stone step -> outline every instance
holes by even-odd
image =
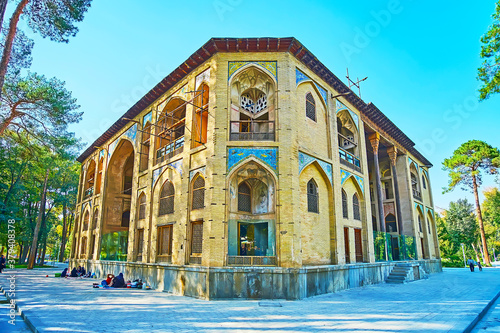
[[[403,280],[393,280],[388,278],[386,281],[386,283],[391,284],[403,284],[406,282]]]
[[[401,280],[405,280],[406,278],[406,276],[405,276],[389,275],[388,279]]]

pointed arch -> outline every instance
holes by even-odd
[[[343,218],[347,219],[349,218],[348,207],[347,194],[345,190],[343,188],[342,191],[342,206]]]
[[[176,155],[183,151],[184,143],[186,108],[186,101],[176,95],[175,97],[170,98],[161,112],[158,117],[156,128],[155,145],[155,164],[159,163]]]
[[[93,217],[92,220],[92,224],[91,229],[93,230],[97,229],[97,226],[99,218],[99,208],[96,208],[94,211]]]
[[[175,208],[174,205],[175,194],[175,190],[174,186],[172,182],[167,179],[163,184],[160,190],[159,199],[159,203],[158,216],[161,216],[174,213]]]
[[[316,83],[311,80],[305,80],[301,82],[296,86],[297,90],[298,90],[301,85],[308,85],[310,89],[308,89],[308,93],[312,94],[313,95],[315,100],[319,100],[321,104],[325,109],[326,111],[327,107],[327,106],[321,92],[316,84]]]
[[[354,193],[353,196],[352,201],[353,199],[353,217],[356,221],[357,220],[361,221],[360,206],[359,198],[357,193]]]
[[[137,219],[138,220],[144,220],[146,217],[146,210],[147,204],[146,199],[146,195],[143,190],[139,196],[138,199]]]
[[[313,96],[310,92],[308,92],[305,97],[306,101],[305,109],[305,113],[306,117],[316,122],[316,104],[315,100]]]
[[[88,230],[90,221],[90,212],[88,208],[83,215],[84,216],[82,226],[82,232]]]
[[[247,182],[248,181],[242,181],[238,186],[238,211],[241,211],[250,213],[251,211],[251,191],[250,187]]]
[[[307,184],[307,194],[308,212],[319,213],[319,205],[318,190],[318,186],[314,178],[311,178]]]
[[[95,184],[96,164],[94,159],[92,159],[89,163],[88,167],[86,171],[84,185],[84,198],[87,198],[93,195],[95,190],[94,186]]]
[[[191,181],[192,192],[191,209],[194,210],[199,209],[203,209],[205,206],[205,179],[201,173],[197,173],[193,178],[192,183]]]

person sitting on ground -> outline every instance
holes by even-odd
[[[68,269],[67,267],[65,268],[64,269],[61,274],[61,277],[66,277],[68,274]]]
[[[81,267],[80,272],[80,276],[85,277],[86,273],[86,271],[84,267]]]
[[[78,273],[76,268],[72,268],[74,269],[71,271],[70,277],[78,277]]]
[[[0,256],[0,272],[1,274],[3,270],[6,266],[6,260],[3,254],[1,255]]]
[[[124,280],[123,273],[120,273],[118,276],[114,277],[111,283],[110,287],[117,288],[121,288],[126,287],[125,281]]]
[[[115,276],[112,274],[108,274],[107,277],[106,281],[108,286],[110,285],[112,280]]]

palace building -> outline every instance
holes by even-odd
[[[71,265],[83,265],[101,275],[123,272],[127,279],[141,278],[157,289],[173,293],[210,299],[223,298],[277,298],[296,299],[362,285],[383,282],[396,266],[409,267],[407,279],[419,279],[422,274],[440,272],[441,266],[429,173],[432,164],[416,150],[412,141],[372,103],[365,103],[295,38],[212,38],[129,109],[77,159],[82,165],[71,254]]]

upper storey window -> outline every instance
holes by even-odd
[[[208,118],[209,96],[209,89],[206,84],[202,84],[197,90],[195,100],[193,121],[192,130],[192,140],[191,147],[194,148],[203,145],[207,142],[207,130]]]
[[[159,163],[176,155],[182,153],[184,145],[185,120],[186,114],[186,102],[179,98],[173,98],[166,106],[159,116],[156,131],[157,131],[156,142],[156,163]]]
[[[316,104],[314,98],[311,93],[308,93],[306,96],[306,117],[314,121],[316,121]]]
[[[255,141],[274,141],[275,137],[275,81],[269,76],[255,67],[250,67],[237,74],[231,82],[231,108],[230,140]]]
[[[338,137],[340,160],[341,163],[357,171],[361,172],[361,166],[359,158],[359,152],[358,141],[359,135],[357,126],[349,111],[347,109],[337,112],[337,125]]]

